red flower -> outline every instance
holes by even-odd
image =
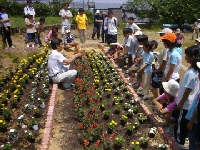
[[[90,103],[94,102],[93,101],[92,97],[91,99],[90,97]]]
[[[98,97],[97,102],[97,104],[100,105],[100,102]]]
[[[100,125],[104,126],[105,122],[101,123]]]
[[[80,129],[84,129],[84,126],[80,123],[78,121],[78,123],[80,127]]]
[[[110,141],[114,139],[115,135],[113,134],[112,134],[109,139]]]
[[[93,124],[91,125],[90,126],[89,130],[93,130],[94,125]]]
[[[88,143],[86,139],[83,139],[85,149],[89,143],[89,141]]]
[[[77,110],[77,105],[75,103],[75,107]]]
[[[80,98],[83,97],[83,94],[80,94],[79,96]]]
[[[97,147],[99,145],[100,141],[99,139],[95,144],[94,147]]]
[[[103,133],[101,136],[100,134],[100,138],[104,140],[105,139],[105,135]]]
[[[98,127],[98,125],[95,121],[94,123],[94,127]]]

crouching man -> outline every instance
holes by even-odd
[[[52,48],[53,50],[49,57],[48,64],[49,75],[53,82],[54,83],[61,83],[64,89],[69,88],[70,88],[77,74],[77,71],[75,70],[70,70],[70,63],[71,63],[76,59],[81,58],[82,54],[80,53],[75,54],[75,56],[71,58],[68,58],[64,57],[62,53],[61,53],[63,49],[63,44],[62,40],[58,38],[54,38],[51,43]]]

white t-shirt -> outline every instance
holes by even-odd
[[[127,22],[126,28],[131,28],[133,31],[133,33],[138,30],[142,30],[138,27],[138,25],[134,23],[131,25],[128,23]]]
[[[40,25],[40,22],[39,22],[35,23],[35,25],[36,31],[37,29],[42,30],[44,28],[44,24],[42,25]]]
[[[175,67],[173,72],[169,79],[169,80],[172,79],[176,80],[180,78],[179,76],[179,72],[178,74],[181,65],[182,59],[182,57],[180,53],[175,49],[171,50],[168,50],[167,53],[167,62],[164,72],[164,74],[165,78],[169,70],[170,66],[170,64],[175,64]]]
[[[124,45],[127,46],[127,53],[131,55],[132,55],[133,59],[134,58],[136,57],[136,53],[138,45],[138,43],[136,39],[133,35],[129,35],[129,37],[128,38],[124,38]]]
[[[198,71],[193,68],[188,68],[185,73],[179,88],[177,100],[177,105],[179,104],[184,94],[186,88],[192,89],[192,90],[189,95],[187,100],[185,102],[183,106],[183,109],[188,110],[189,110],[189,109],[193,102],[196,94],[198,93],[199,87]]]
[[[63,62],[66,58],[62,55],[64,54],[62,54],[56,50],[53,50],[49,57],[48,64],[49,77],[50,75],[51,77],[57,74],[57,73],[61,73],[62,71],[63,66]]]
[[[108,20],[107,16],[105,19],[104,17],[104,22],[103,26],[104,30],[107,30],[108,28],[106,25]]]
[[[155,68],[158,69],[158,67],[162,64],[163,60],[166,61],[167,61],[167,53],[168,49],[166,48],[164,48],[159,54],[157,58],[157,62],[155,64]]]
[[[117,33],[117,29],[118,23],[117,18],[113,17],[112,19],[108,18],[107,22],[108,30],[108,34],[112,35],[116,35]]]
[[[60,17],[62,15],[72,15],[71,11],[69,10],[61,9],[59,13]],[[65,19],[62,18],[62,25],[70,25],[70,19],[69,18]]]
[[[35,11],[33,7],[29,7],[28,5],[24,7],[24,13],[26,17],[30,11],[31,12],[35,15]]]
[[[6,12],[4,13],[0,13],[0,15],[3,20],[8,20],[6,19],[10,18],[8,14]],[[10,26],[10,22],[8,21],[3,23],[7,26]],[[0,27],[3,27],[3,25],[4,24],[0,23]]]

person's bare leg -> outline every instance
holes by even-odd
[[[164,115],[165,120],[170,124],[174,124],[174,122],[170,119],[172,115],[171,113],[168,113]]]
[[[157,98],[159,96],[158,91],[158,89],[151,86],[150,89],[152,93],[154,96],[154,98]]]

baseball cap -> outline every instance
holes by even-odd
[[[179,29],[180,28],[176,29],[176,33],[180,33],[182,31]]]
[[[161,39],[165,39],[171,41],[169,42],[175,43],[176,39],[176,35],[173,33],[168,33],[163,36],[158,38]]]
[[[136,31],[134,35],[142,35],[142,32],[140,31]]]
[[[70,30],[66,30],[65,32],[66,34],[72,32]]]
[[[173,79],[171,79],[167,82],[162,82],[163,87],[166,92],[171,95],[175,97],[177,94],[179,89],[179,85],[178,82]]]
[[[196,41],[200,42],[200,37],[195,40]]]
[[[158,32],[159,34],[162,33],[164,34],[169,33],[173,33],[173,31],[169,28],[164,28],[162,31]]]

